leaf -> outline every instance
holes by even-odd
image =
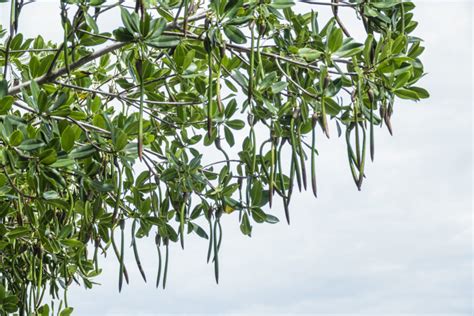
[[[322,54],[323,53],[315,49],[309,48],[302,48],[298,50],[298,56],[299,56],[310,62],[313,61],[317,60]]]
[[[233,25],[228,25],[224,26],[224,32],[227,37],[233,42],[237,43],[238,44],[245,44],[247,41],[246,37],[240,29]]]
[[[112,140],[114,147],[115,151],[119,152],[120,151],[125,148],[128,143],[128,137],[126,133],[122,130],[118,128],[117,127],[114,131],[114,132],[112,135]]]
[[[28,140],[24,140],[17,148],[25,151],[34,151],[40,148],[45,146],[46,144],[39,140],[33,139],[26,139]]]
[[[169,48],[176,47],[181,42],[181,38],[176,36],[164,35],[162,35],[155,38],[151,39],[145,41],[146,44],[155,48]]]
[[[67,126],[63,131],[61,135],[61,147],[67,152],[68,152],[74,147],[75,139],[76,135],[72,126]]]
[[[277,82],[272,85],[272,92],[273,94],[277,94],[281,92],[286,89],[287,86],[288,88],[288,82],[284,81],[279,81],[281,82]]]
[[[342,46],[343,42],[343,33],[341,29],[339,28],[334,28],[330,34],[327,40],[327,47],[330,53],[331,52],[336,52]]]
[[[250,224],[250,222],[247,213],[244,213],[243,217],[242,218],[242,222],[240,226],[241,231],[244,235],[251,236],[252,227]]]
[[[60,312],[59,316],[70,316],[72,313],[74,309],[72,307],[68,307],[66,308]]]
[[[9,231],[5,234],[5,236],[11,239],[15,239],[23,237],[28,235],[32,233],[31,232],[29,228],[24,226],[20,226],[22,227],[17,227]]]
[[[414,100],[419,100],[420,98],[418,94],[415,90],[403,88],[399,88],[401,89],[394,90],[394,94],[399,97],[403,99]]]
[[[284,9],[292,7],[292,6],[296,4],[291,0],[273,0],[270,6],[276,9]]]
[[[80,147],[75,149],[70,152],[69,157],[72,159],[81,159],[86,158],[92,155],[96,152],[96,149],[91,145],[84,145]]]
[[[84,247],[84,245],[81,241],[74,239],[64,239],[59,242],[65,246],[73,248],[80,248]]]
[[[138,16],[135,12],[131,14],[130,14],[128,10],[122,7],[120,7],[121,11],[121,17],[122,21],[128,32],[132,34],[135,33],[140,33],[139,21],[139,17]]]
[[[0,115],[4,115],[5,114],[10,110],[14,102],[14,98],[11,96],[5,96],[0,99]],[[1,91],[0,93],[1,95]]]
[[[235,144],[235,140],[232,132],[226,125],[224,128],[224,132],[225,138],[230,147],[233,147]]]
[[[196,234],[202,238],[206,239],[210,239],[209,238],[207,234],[204,230],[203,228],[198,225],[194,223],[189,222],[188,225],[189,225],[188,232],[189,233],[192,231],[196,233]]]
[[[57,161],[57,153],[54,149],[50,148],[42,152],[41,153],[39,157],[40,159],[40,163],[46,165],[50,165]]]
[[[356,55],[364,51],[364,45],[356,42],[351,39],[348,39],[350,40],[344,42],[344,44],[333,54],[342,58],[351,57]]]
[[[266,214],[266,218],[265,220],[266,222],[271,224],[275,224],[279,222],[279,219],[276,217],[272,215],[268,214]]]
[[[55,191],[47,191],[43,193],[43,198],[47,200],[51,200],[58,199],[60,198],[59,194]]]
[[[8,81],[6,79],[2,79],[1,81],[0,79],[0,99],[6,97],[8,93]]]
[[[15,147],[19,145],[20,145],[23,140],[23,133],[19,130],[15,130],[10,136],[10,140],[9,138],[10,145]]]
[[[225,123],[226,125],[233,129],[239,130],[245,127],[245,123],[241,120],[236,119],[234,120],[230,120]]]

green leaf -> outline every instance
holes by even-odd
[[[24,140],[17,148],[25,151],[34,151],[40,148],[45,146],[46,144],[39,140],[33,139],[26,139],[28,140]]]
[[[125,148],[128,143],[128,137],[126,133],[120,129],[116,128],[114,131],[114,133],[112,135],[112,140],[114,147],[115,151],[120,151]]]
[[[343,33],[341,29],[339,28],[333,28],[333,29],[328,38],[327,42],[327,46],[329,50],[329,52],[335,52],[340,49],[343,43]]]
[[[245,44],[247,41],[245,36],[241,30],[235,26],[233,25],[227,25],[225,26],[224,27],[224,32],[227,37],[233,42],[234,42],[238,44]]]
[[[225,138],[230,147],[233,147],[235,144],[235,140],[232,132],[228,127],[224,127],[224,132]]]
[[[288,82],[281,81],[272,85],[271,89],[273,94],[277,94],[286,89],[288,85]]]
[[[3,115],[7,113],[11,108],[14,102],[14,98],[11,96],[6,96],[1,98],[0,99],[0,115]]]
[[[360,43],[355,42],[351,39],[348,40],[333,54],[342,58],[351,57],[356,55],[364,51],[364,45]]]
[[[23,133],[19,130],[15,130],[10,136],[10,140],[9,138],[10,145],[15,147],[19,145],[20,145],[23,140]]]
[[[155,38],[151,39],[145,41],[146,44],[155,48],[169,48],[176,47],[181,42],[181,38],[176,36],[164,35],[162,35]]]
[[[251,236],[252,227],[250,224],[250,222],[247,213],[244,213],[240,227],[241,231],[244,235]]]
[[[60,312],[59,316],[70,316],[72,313],[74,309],[72,307],[68,307],[66,308]]]
[[[29,228],[24,226],[20,226],[22,227],[17,227],[9,231],[5,234],[5,236],[11,239],[15,239],[23,237],[28,235],[32,233],[31,232]]]
[[[60,198],[59,194],[55,191],[47,191],[43,193],[43,198],[46,200],[51,200],[58,199]]]
[[[413,100],[419,100],[420,98],[418,94],[415,90],[411,89],[401,88],[400,89],[394,90],[394,94],[400,98],[404,99]]]
[[[136,33],[140,33],[139,20],[138,16],[134,11],[131,15],[128,10],[122,7],[120,7],[121,11],[121,18],[124,25],[128,31],[128,32],[132,34]]]
[[[298,56],[299,56],[310,62],[317,60],[322,54],[323,53],[315,49],[309,48],[302,48],[298,50]]]
[[[86,158],[92,155],[96,152],[96,149],[91,145],[84,145],[71,151],[70,155],[68,156],[72,159],[81,159]]]
[[[292,7],[292,6],[296,4],[291,0],[273,0],[270,6],[276,9],[284,9]]]
[[[44,164],[45,165],[50,165],[57,161],[57,153],[54,149],[50,148],[42,152],[41,153],[39,157],[40,159],[40,163]]]
[[[0,99],[6,97],[8,93],[8,81],[4,79],[3,79],[1,80],[0,81]]]
[[[67,126],[63,131],[61,135],[61,145],[63,149],[67,152],[68,152],[74,147],[75,139],[76,135],[74,129],[71,127],[73,126]]]
[[[226,121],[226,125],[233,129],[239,130],[245,127],[245,123],[241,120],[236,119],[234,120],[230,120]]]

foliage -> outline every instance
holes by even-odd
[[[17,30],[24,5],[41,5],[20,0],[1,0],[1,11],[11,5],[11,20],[1,31],[0,132],[0,315],[18,310],[19,314],[49,315],[53,306],[42,305],[47,292],[60,302],[60,315],[69,315],[73,309],[67,305],[66,289],[75,281],[92,288],[94,277],[100,273],[99,257],[107,252],[115,253],[119,266],[119,291],[128,279],[124,258],[126,240],[130,240],[137,264],[145,280],[136,243],[137,238],[154,237],[160,262],[155,285],[166,286],[169,248],[175,243],[185,244],[186,235],[194,233],[208,241],[207,262],[213,262],[216,282],[219,276],[219,253],[222,237],[221,216],[236,216],[243,234],[251,236],[255,223],[276,223],[279,219],[269,211],[276,197],[280,198],[288,224],[290,201],[296,185],[299,190],[310,188],[317,196],[316,161],[319,134],[344,134],[350,172],[359,190],[365,177],[366,151],[374,158],[374,127],[384,125],[392,132],[391,118],[396,98],[416,100],[428,97],[428,92],[415,85],[424,73],[419,57],[423,51],[420,38],[409,35],[418,25],[413,19],[414,4],[410,1],[390,0],[310,1],[297,5],[291,0],[213,0],[209,3],[192,0],[137,1],[132,8],[123,1],[110,3],[103,0],[62,0],[60,13],[64,39],[60,43],[46,42],[42,37],[26,38]],[[353,12],[366,36],[360,40],[352,36],[339,16],[341,9]],[[101,19],[105,14],[121,15],[122,27],[104,32]],[[334,16],[327,21],[318,20],[318,11],[327,9]]]

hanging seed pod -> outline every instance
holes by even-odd
[[[135,259],[137,266],[143,279],[146,284],[147,281],[146,276],[142,266],[137,247],[136,243],[136,239],[135,235],[136,227],[137,220],[135,219],[132,224],[131,235],[132,241],[132,245]]]
[[[210,45],[208,53],[208,87],[207,118],[207,127],[208,137],[211,138],[212,132],[212,102],[213,98],[212,79],[213,74],[212,67],[212,46]],[[209,36],[205,38],[209,39]]]
[[[362,150],[362,155],[359,167],[359,178],[357,184],[358,190],[361,191],[362,184],[364,176],[365,163],[366,145],[366,132],[364,128],[362,127],[363,134],[363,138],[362,143],[363,141]]]
[[[346,130],[346,137],[347,153],[349,164],[349,165],[353,179],[355,184],[358,185],[359,178],[356,171],[356,168],[353,166],[356,165],[356,159],[352,149],[350,137],[351,136],[351,132],[353,128],[353,123],[350,123]]]
[[[209,229],[210,233],[209,236],[209,240],[207,256],[207,263],[209,263],[212,251],[213,239],[215,238],[213,229],[212,220],[212,208],[209,208],[208,213],[207,219],[209,224]]]
[[[315,149],[316,143],[316,127],[318,120],[318,116],[317,112],[314,112],[312,118],[312,137],[311,158],[311,170],[312,188],[313,194],[317,199],[317,190],[316,171],[315,155],[316,147]]]
[[[273,130],[271,130],[270,135],[271,150],[270,165],[269,187],[269,206],[271,209],[273,201],[274,185],[274,175],[275,155],[275,136]],[[273,126],[273,121],[272,123],[272,128]]]
[[[214,257],[213,262],[214,260],[214,270],[215,278],[217,285],[219,282],[219,269],[218,252],[217,233],[217,224],[219,220],[217,217],[214,223],[214,237],[213,241]]]
[[[375,105],[375,101],[374,96],[372,89],[369,88],[368,93],[369,102],[371,106],[370,113],[370,153],[372,163],[374,160],[375,151],[374,136],[374,121],[373,123],[374,118],[373,114]]]
[[[297,137],[299,138],[297,139],[299,158],[300,158],[301,170],[301,174],[304,190],[308,189],[307,188],[307,178],[305,153],[302,145],[301,132],[301,124],[298,128]]]
[[[114,225],[117,218],[120,202],[120,198],[122,187],[122,171],[117,157],[115,155],[114,160],[114,164],[116,168],[117,182],[117,186],[115,199],[116,199],[114,207],[114,211],[112,217],[112,222]]]
[[[291,118],[290,125],[290,131],[292,150],[292,165],[294,165],[294,172],[296,173],[296,177],[298,186],[300,193],[302,190],[302,182],[299,165],[298,162],[298,145],[296,141],[295,130],[295,121],[299,114],[299,110],[295,109]]]
[[[120,293],[122,288],[123,282],[124,272],[124,229],[125,223],[123,219],[122,218],[119,222],[120,229],[121,233],[121,240],[120,253],[119,257],[120,259],[119,278],[119,291]]]
[[[163,280],[163,289],[167,288],[166,287],[167,275],[168,269],[169,251],[169,242],[168,238],[166,238],[163,240],[165,247],[165,262]]]
[[[138,154],[140,161],[142,160],[143,144],[143,122],[144,92],[143,77],[142,66],[143,62],[141,58],[137,59],[135,65],[139,80],[140,90],[140,96],[139,117],[139,125],[138,146]]]
[[[180,241],[182,249],[184,249],[184,229],[185,219],[186,205],[189,195],[188,191],[187,193],[186,191],[183,196],[183,201],[180,208]]]
[[[162,260],[162,256],[160,247],[161,245],[161,237],[158,232],[157,233],[155,236],[155,244],[157,249],[158,257],[158,268],[156,282],[156,288],[160,287],[159,286],[161,276]]]
[[[321,118],[322,127],[325,134],[328,139],[330,138],[329,128],[327,118],[326,108],[325,101],[325,92],[330,83],[330,79],[326,72],[326,76],[324,77],[322,93],[320,103],[321,101],[321,109],[322,113]]]
[[[391,102],[388,107],[384,113],[384,117],[385,123],[388,129],[391,136],[393,136],[393,131],[391,121],[391,117],[393,108]]]

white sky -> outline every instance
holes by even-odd
[[[433,94],[429,100],[418,103],[397,100],[393,120],[395,135],[391,138],[384,128],[376,134],[376,162],[368,165],[367,176],[362,192],[357,192],[348,170],[343,139],[334,138],[321,144],[319,160],[319,198],[315,201],[309,192],[295,196],[292,206],[292,226],[284,224],[283,210],[276,207],[271,211],[283,221],[276,225],[255,225],[252,239],[241,235],[236,216],[224,219],[224,236],[220,259],[221,264],[220,285],[214,284],[213,267],[205,263],[207,241],[188,237],[185,252],[176,245],[171,249],[168,288],[164,291],[155,289],[156,254],[152,243],[140,244],[141,256],[150,284],[142,283],[131,254],[126,259],[132,282],[119,294],[117,290],[118,265],[112,259],[103,265],[105,271],[98,281],[103,284],[89,291],[77,288],[70,291],[70,304],[75,307],[75,315],[118,315],[207,314],[211,313],[247,315],[274,314],[418,315],[423,314],[472,315],[472,145],[473,1],[417,1],[416,20],[420,22],[416,35],[424,39],[426,48],[423,60],[427,74],[421,84]],[[61,36],[54,15],[44,18],[58,5],[44,2],[25,9],[22,28],[30,37],[37,32],[48,32],[53,39]],[[5,24],[7,14],[0,4],[0,23]]]

